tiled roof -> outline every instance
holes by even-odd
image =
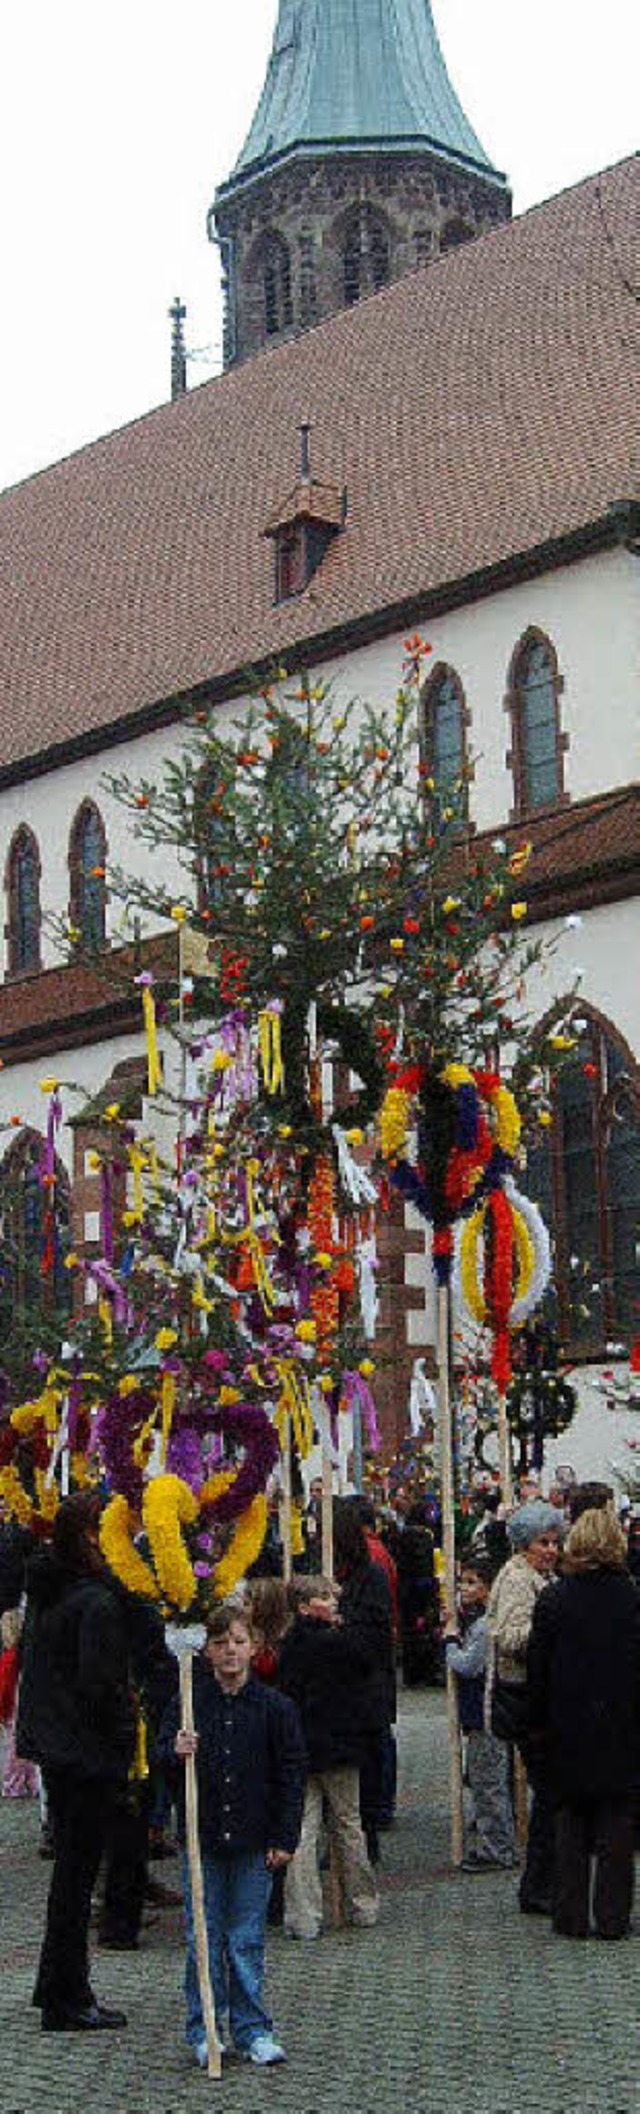
[[[274,348],[6,493],[0,502],[0,774],[45,750],[145,718],[159,702],[209,682],[221,693],[241,670],[307,642],[310,656],[342,631],[414,602],[429,607],[454,595],[453,583],[494,569],[602,518],[613,500],[640,498],[640,158],[635,157],[422,269],[315,329]],[[299,424],[310,422],[313,476],[348,490],[347,522],[302,596],[274,607],[273,549],[263,531],[298,476]]]
[[[528,923],[538,922],[570,910],[585,909],[637,893],[640,882],[640,784],[632,783],[597,797],[593,797],[514,823],[500,833],[511,849],[529,842],[533,850],[522,878],[522,892],[528,903]],[[492,841],[489,835],[475,839],[477,849]]]

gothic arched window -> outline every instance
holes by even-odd
[[[22,825],[14,835],[9,851],[6,874],[8,913],[8,965],[11,975],[37,970],[40,966],[41,911],[40,906],[40,859],[37,841],[33,833],[26,825]]]
[[[205,764],[199,773],[195,784],[193,800],[193,820],[196,851],[196,877],[199,912],[211,917],[214,924],[216,909],[220,910],[224,899],[225,872],[229,871],[233,856],[234,834],[233,820],[224,812],[224,794],[215,765]]]
[[[379,291],[390,280],[390,244],[388,231],[382,218],[368,207],[355,207],[347,218],[344,231],[342,256],[343,260],[344,296],[345,305],[353,305],[365,295]]]
[[[640,1077],[633,1058],[610,1024],[583,1009],[575,1029],[577,1048],[555,1078],[552,1095],[553,1123],[527,1157],[527,1189],[538,1201],[555,1238],[554,1280],[557,1296],[557,1326],[562,1348],[587,1355],[602,1350],[606,1342],[640,1335],[640,1270],[638,1258],[640,1234]]]
[[[261,256],[264,302],[264,324],[266,337],[278,336],[291,327],[293,320],[290,253],[287,244],[279,234],[271,232],[264,238]]]
[[[72,1312],[72,1282],[64,1261],[70,1247],[70,1191],[67,1173],[56,1159],[54,1181],[44,1179],[46,1142],[36,1131],[25,1130],[9,1149],[0,1165],[0,1327],[8,1334],[21,1330],[26,1323],[36,1347],[39,1322],[55,1314],[62,1320]]]
[[[455,217],[444,225],[440,238],[440,250],[442,254],[460,246],[474,237],[475,229],[461,217]]]
[[[95,952],[105,943],[105,899],[104,876],[106,853],[106,839],[104,825],[98,809],[93,802],[85,801],[79,810],[72,828],[69,853],[70,885],[70,923],[79,937],[79,942],[86,951]]]
[[[466,710],[463,690],[458,676],[451,667],[441,663],[434,671],[422,694],[421,727],[422,761],[426,777],[433,780],[434,794],[441,809],[452,807],[459,818],[466,818],[468,807],[468,792],[465,778],[466,760]]]
[[[531,629],[519,643],[512,661],[507,703],[512,719],[512,737],[511,762],[513,773],[516,815],[523,817],[542,807],[556,803],[563,793],[562,755],[565,744],[560,730],[559,699],[563,686],[559,673],[556,653],[549,639]]]

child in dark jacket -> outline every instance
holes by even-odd
[[[295,1938],[317,1938],[322,1926],[322,1892],[319,1865],[319,1841],[324,1805],[339,1863],[348,1918],[355,1926],[370,1927],[377,1921],[379,1904],[375,1878],[368,1857],[360,1819],[359,1772],[368,1737],[367,1702],[370,1673],[370,1651],[340,1625],[338,1594],[330,1579],[308,1577],[297,1580],[292,1590],[297,1615],[282,1644],[279,1667],[279,1684],[299,1708],[308,1757],[309,1774],[300,1842],[285,1879],[285,1931]]]
[[[463,1638],[459,1638],[457,1621],[448,1622],[445,1634],[447,1664],[457,1676],[461,1731],[466,1736],[467,1776],[472,1801],[475,1842],[463,1858],[462,1870],[477,1873],[499,1867],[513,1867],[516,1862],[515,1836],[508,1770],[508,1749],[485,1727],[484,1710],[488,1647],[486,1610],[493,1573],[482,1558],[470,1556],[461,1567],[459,1600]]]
[[[183,1762],[190,1753],[196,1754],[199,1820],[210,1965],[218,2032],[223,2048],[227,2010],[232,2041],[241,2054],[260,2066],[283,2061],[284,2055],[263,2002],[265,1928],[272,1874],[289,1863],[298,1841],[303,1806],[306,1765],[299,1717],[292,1703],[254,1678],[250,1669],[253,1639],[247,1616],[240,1608],[221,1606],[210,1616],[206,1646],[194,1665],[194,1735],[179,1728],[179,1705],[166,1714],[161,1735],[162,1752]],[[187,1937],[186,1990],[186,2038],[200,2067],[207,2068],[207,2044],[197,1973],[188,1869],[185,1873]],[[179,1833],[184,1841],[184,1790],[179,1784]]]

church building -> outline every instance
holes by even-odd
[[[513,219],[507,178],[492,166],[460,106],[439,45],[429,0],[281,0],[266,80],[248,137],[208,216],[225,288],[225,368],[216,379],[185,393],[177,317],[173,401],[10,490],[0,500],[1,611],[0,836],[5,909],[0,985],[0,1201],[4,1234],[0,1310],[7,1321],[38,1285],[41,1214],[37,1177],[45,1073],[73,1082],[76,1113],[59,1176],[76,1248],[98,1252],[99,1212],[91,1155],[115,1083],[139,1094],[143,1048],[137,993],[101,973],[100,956],[129,938],[103,872],[143,857],[105,780],[108,773],[155,777],[180,739],[185,704],[214,706],[225,724],[246,692],[247,673],[283,660],[379,707],[396,695],[407,631],[421,629],[433,645],[420,703],[420,744],[438,790],[468,768],[468,831],[533,845],[526,885],[530,923],[558,942],[531,992],[540,1020],[565,992],[576,1048],[557,1088],[553,1120],[527,1177],[555,1232],[558,1333],[581,1397],[578,1420],[549,1456],[601,1471],[634,1419],[604,1409],[609,1382],[640,1332],[640,1002],[636,975],[640,873],[640,160],[636,156]],[[433,1318],[420,1223],[401,1205],[384,1237],[379,1393],[388,1449],[404,1434],[414,1361],[433,1356]],[[97,962],[61,961],[50,917],[69,921]]]

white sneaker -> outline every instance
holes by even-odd
[[[267,2066],[286,2061],[285,2051],[270,2033],[264,2033],[256,2037],[247,2051],[247,2059],[258,2066]]]
[[[199,2067],[205,2071],[208,2067],[208,2050],[206,2038],[202,2038],[201,2040],[191,2045],[194,2060]],[[219,2042],[221,2058],[224,2059],[228,2053],[228,2049],[223,2039],[219,2035]]]

